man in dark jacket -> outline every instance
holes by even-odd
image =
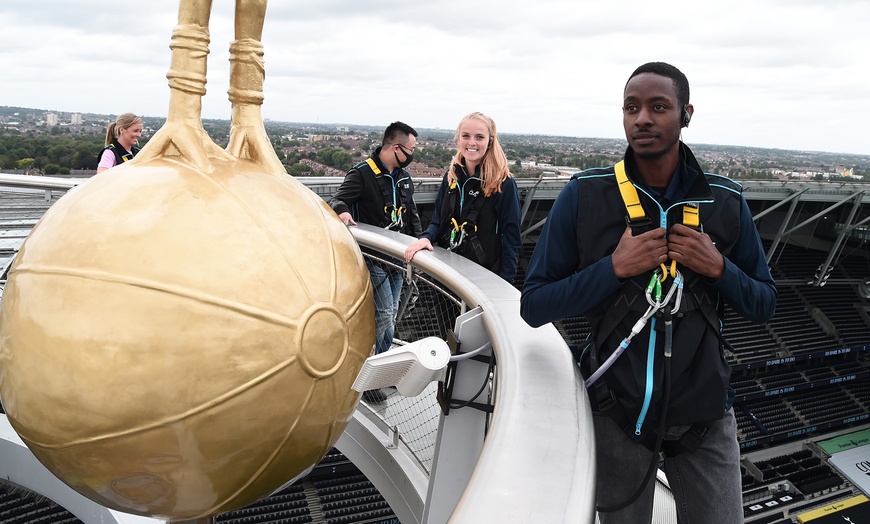
[[[360,222],[401,232],[415,238],[422,232],[420,219],[413,197],[414,186],[409,174],[404,168],[411,164],[416,144],[417,131],[402,122],[395,122],[386,127],[381,146],[376,149],[371,157],[353,167],[347,174],[343,182],[329,204],[346,225],[355,225]],[[376,353],[382,353],[391,347],[395,326],[395,321],[403,284],[403,272],[397,268],[376,262],[367,257],[365,262],[369,268],[374,289],[376,324]],[[377,393],[370,393],[367,397],[377,400]]]
[[[597,460],[597,505],[602,524],[651,522],[654,482],[649,482],[661,451],[665,453],[665,468],[682,523],[734,523],[743,522],[739,450],[729,385],[730,369],[723,356],[721,333],[724,303],[751,320],[762,323],[773,315],[777,294],[752,217],[738,184],[724,177],[704,173],[680,135],[693,113],[686,76],[670,64],[648,63],[635,70],[624,88],[623,121],[628,144],[624,160],[612,168],[594,169],[575,175],[556,199],[529,264],[521,300],[521,315],[532,326],[584,314],[592,327],[591,341],[580,359],[594,416]]]

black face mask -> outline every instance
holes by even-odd
[[[404,168],[408,166],[413,160],[413,154],[407,154],[404,149],[400,147],[400,148],[406,156],[406,158],[404,161],[400,161],[397,153],[395,151],[394,154],[397,163],[400,168]]]

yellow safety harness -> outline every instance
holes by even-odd
[[[476,198],[472,203],[471,208],[467,214],[466,219],[460,223],[455,216],[449,220],[452,225],[449,229],[449,245],[448,249],[452,251],[461,246],[468,236],[477,232],[478,228],[476,224],[476,219],[483,200]],[[449,191],[456,192],[458,184],[456,180],[453,180],[450,185]],[[448,193],[448,195],[455,196],[455,193]],[[448,204],[451,208],[456,204]],[[470,232],[465,228],[469,225]],[[456,202],[454,198],[451,202]]]
[[[634,227],[651,224],[640,201],[636,187],[628,178],[623,160],[614,165],[615,174],[619,190],[628,214],[626,220],[628,225]],[[700,228],[699,210],[697,203],[688,203],[683,205],[683,224],[696,229]],[[673,279],[676,275],[676,261],[671,260],[669,269],[665,264],[661,264],[662,273],[661,282],[665,280],[669,274]]]
[[[676,269],[676,260],[671,260],[669,269],[664,263],[653,271],[645,292],[649,307],[639,320],[633,326],[630,333],[615,349],[611,354],[585,382],[587,389],[592,387],[628,347],[633,337],[646,327],[647,321],[651,321],[647,357],[647,367],[643,405],[635,423],[635,436],[641,437],[643,424],[651,404],[654,382],[653,374],[656,342],[655,315],[661,313],[665,326],[665,337],[663,346],[664,366],[664,387],[662,395],[662,408],[653,450],[653,457],[644,478],[634,494],[621,504],[609,507],[596,506],[599,512],[612,512],[623,508],[635,501],[648,483],[657,465],[659,452],[662,448],[666,416],[670,395],[673,317],[679,310],[684,285],[682,273]],[[613,166],[620,193],[627,211],[626,223],[631,228],[653,226],[640,201],[637,189],[628,178],[623,160]],[[697,204],[683,204],[683,223],[688,226],[698,228],[700,223]],[[664,299],[661,285],[670,273],[672,284]],[[600,383],[598,389],[602,389],[615,401],[613,393]],[[659,225],[667,227],[666,216],[663,210]],[[675,296],[675,302],[672,308],[667,306]]]
[[[408,211],[404,205],[397,205],[395,182],[394,180],[393,186],[392,195],[383,195],[385,201],[384,210],[385,215],[390,216],[391,222],[386,228],[391,229],[395,227],[401,228],[404,224],[403,215]],[[383,174],[372,158],[367,158],[365,161],[376,176]],[[389,199],[392,199],[392,203],[390,203]]]

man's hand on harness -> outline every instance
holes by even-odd
[[[676,224],[671,227],[667,242],[667,256],[674,261],[698,274],[714,280],[719,280],[723,276],[725,267],[724,258],[708,235],[681,224]]]
[[[633,237],[630,227],[627,227],[611,257],[614,273],[617,278],[622,279],[630,278],[647,272],[656,268],[668,260],[668,242],[665,238],[665,229],[657,228]]]

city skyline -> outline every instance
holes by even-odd
[[[846,153],[693,143],[692,149],[704,168],[716,173],[739,179],[828,180],[843,182],[845,177],[864,184],[870,175],[870,155]],[[102,140],[107,122],[114,120],[114,115],[49,111],[44,109],[0,106],[0,150],[6,141],[7,151],[14,148],[20,158],[35,156],[34,167],[51,171],[81,167],[81,158],[69,155],[80,149],[68,140]],[[289,173],[294,176],[315,175],[343,176],[353,163],[365,157],[380,140],[382,128],[368,125],[269,121],[265,122],[267,131]],[[516,176],[563,175],[607,164],[622,156],[627,144],[624,139],[502,133],[501,141]],[[445,164],[456,151],[452,130],[419,128],[418,154],[409,169],[413,177],[441,176]],[[227,142],[230,120],[208,119],[203,122],[207,133],[221,145]],[[52,158],[46,157],[44,146],[41,154],[27,153],[41,138],[50,135],[66,148],[55,152]],[[142,145],[164,124],[164,117],[145,117]],[[0,154],[0,167],[12,170],[17,159]],[[339,150],[346,156],[341,160],[332,155]]]

